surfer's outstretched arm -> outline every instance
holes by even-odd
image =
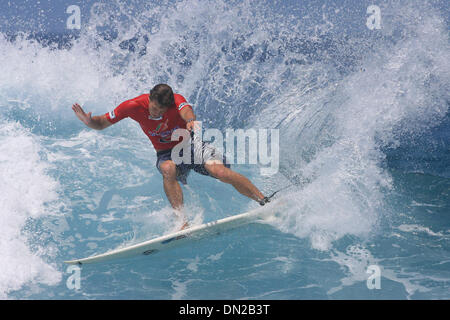
[[[92,116],[92,112],[86,113],[84,111],[81,106],[77,103],[76,103],[72,106],[72,110],[76,113],[75,114],[79,119],[81,121],[87,126],[90,128],[97,130],[102,130],[112,125],[112,124],[107,118],[105,115],[97,116]]]

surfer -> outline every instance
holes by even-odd
[[[78,103],[73,104],[72,108],[78,118],[88,127],[97,130],[102,130],[116,123],[125,118],[129,117],[138,122],[152,143],[157,153],[157,160],[156,165],[163,178],[163,184],[165,193],[178,218],[183,219],[183,230],[188,224],[182,211],[183,205],[183,194],[179,182],[186,184],[188,175],[191,169],[201,174],[213,177],[225,183],[231,184],[237,191],[263,205],[269,201],[248,178],[230,169],[230,165],[226,164],[225,157],[220,155],[211,145],[201,141],[203,154],[201,158],[203,163],[194,160],[194,148],[191,148],[191,162],[176,164],[172,159],[172,150],[180,141],[171,141],[172,133],[177,129],[186,129],[193,134],[198,127],[198,123],[192,107],[182,95],[174,93],[168,84],[159,84],[150,90],[150,94],[144,94],[123,102],[112,111],[100,116],[92,116],[92,112],[86,113]]]

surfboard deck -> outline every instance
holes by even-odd
[[[131,257],[141,255],[149,255],[180,245],[184,243],[214,235],[239,226],[248,223],[267,218],[281,209],[281,204],[279,200],[276,200],[260,208],[255,209],[248,212],[228,217],[189,228],[173,233],[165,235],[139,243],[110,251],[105,253],[85,258],[65,261],[66,264],[79,264],[77,265],[105,262],[112,260]]]

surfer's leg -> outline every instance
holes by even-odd
[[[204,165],[205,169],[209,172],[210,175],[216,178],[225,183],[231,184],[234,188],[242,194],[258,202],[265,197],[258,189],[257,187],[253,185],[249,179],[225,166],[220,161],[214,160],[208,160]]]
[[[178,174],[181,173],[182,177],[181,181],[185,184],[187,175],[189,172],[181,167],[177,166],[171,159],[171,150],[166,150],[157,152],[157,160],[156,165],[163,177],[163,182],[164,190],[169,201],[174,210],[174,213],[178,219],[180,219],[183,223],[181,229],[188,227],[188,223],[185,215],[183,211],[183,195],[181,187],[177,180]]]
[[[172,206],[175,210],[181,210],[183,206],[183,195],[181,187],[176,178],[176,167],[175,163],[171,160],[167,160],[160,164],[159,168],[162,174],[163,178],[163,182],[164,190],[169,201]]]

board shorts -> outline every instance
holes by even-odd
[[[193,147],[193,143],[189,149],[191,150],[191,159],[190,163],[181,163],[176,165],[176,179],[184,184],[187,184],[187,178],[191,170],[206,176],[216,177],[210,175],[208,171],[206,170],[205,165],[206,161],[215,160],[221,162],[225,167],[230,168],[230,164],[227,163],[225,156],[219,153],[214,147],[207,143],[202,142],[202,147],[197,149]],[[160,167],[162,163],[168,160],[172,160],[172,149],[166,149],[168,150],[157,151],[157,159],[156,166],[161,173],[162,174]],[[200,161],[194,162],[195,155],[197,153],[201,151],[203,156],[197,159],[201,159],[201,164]],[[180,157],[184,156],[183,155],[183,148],[180,152]]]

